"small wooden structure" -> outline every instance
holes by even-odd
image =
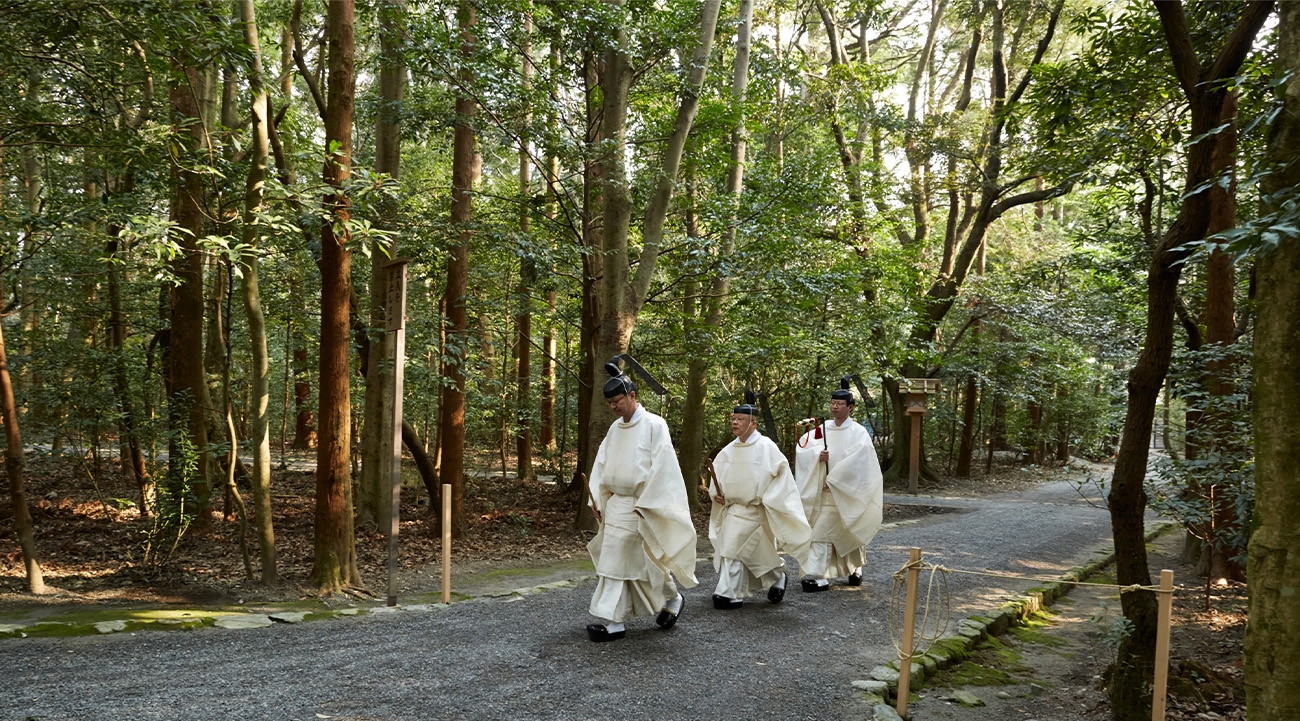
[[[913,495],[918,494],[919,465],[920,459],[921,419],[927,412],[926,404],[928,395],[938,393],[940,386],[939,380],[931,378],[909,378],[899,380],[899,392],[904,395],[905,413],[912,417],[911,432],[908,492]]]

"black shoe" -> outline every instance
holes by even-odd
[[[779,587],[774,585],[768,589],[767,599],[774,604],[779,603],[783,600],[786,590],[785,586]]]
[[[714,608],[718,610],[733,610],[741,608],[743,604],[742,600],[732,599],[716,594],[712,596]]]
[[[604,642],[616,640],[624,638],[625,634],[625,630],[621,630],[614,632],[610,632],[605,626],[598,624],[589,624],[586,628],[590,642]]]
[[[860,573],[855,573],[851,574],[847,577],[847,585],[855,587],[861,586],[862,581]]]
[[[666,608],[661,610],[657,616],[655,622],[662,630],[667,630],[673,627],[677,621],[682,611],[684,611],[685,604],[683,599],[682,608],[676,613],[672,613]]]
[[[822,585],[817,583],[815,579],[806,578],[801,580],[801,587],[803,592],[811,593],[827,591],[829,589],[829,585]]]

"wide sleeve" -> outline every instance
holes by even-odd
[[[605,488],[603,484],[607,445],[603,440],[599,447],[596,458],[592,465],[591,474],[587,484],[590,494],[590,498],[584,499],[584,503],[589,503],[592,498],[598,505],[597,510],[603,514],[605,505],[612,492]]]
[[[815,522],[817,512],[820,506],[820,496],[826,477],[826,464],[819,461],[819,457],[823,447],[820,441],[814,437],[814,432],[811,430],[798,439],[795,449],[795,465],[794,474],[805,516],[810,523]]]
[[[642,450],[650,455],[650,468],[634,506],[640,514],[639,526],[647,554],[660,567],[672,573],[684,587],[691,588],[698,584],[695,574],[697,537],[690,515],[684,480],[673,449],[666,424],[655,415],[646,420],[655,425],[643,438],[647,446]]]
[[[781,549],[795,558],[801,567],[806,567],[811,546],[811,529],[803,508],[788,462],[775,444],[769,441],[765,444],[770,477],[762,496],[762,503],[768,523]]]
[[[875,536],[882,522],[883,508],[883,477],[871,438],[865,429],[861,429],[847,456],[827,475],[826,480],[846,530],[864,546]]]

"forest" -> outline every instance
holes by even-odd
[[[394,452],[413,459],[404,508],[440,508],[442,483],[450,484],[452,537],[469,537],[467,479],[476,474],[545,484],[571,527],[594,527],[582,483],[611,419],[600,396],[607,360],[627,353],[668,391],[660,396],[642,382],[640,402],[667,420],[688,488],[727,440],[729,411],[752,389],[763,404],[763,431],[792,453],[799,420],[818,415],[843,377],[856,389],[890,489],[986,476],[997,459],[1042,469],[1082,459],[1115,464],[1104,480],[1121,584],[1151,585],[1143,523],[1148,507],[1179,520],[1207,576],[1250,585],[1244,661],[1249,718],[1284,721],[1300,713],[1299,555],[1300,301],[1300,9],[1295,3],[1041,0],[0,0],[0,396],[9,486],[0,567],[39,594],[44,563],[25,485],[54,459],[85,470],[142,532],[145,562],[164,563],[220,526],[238,525],[246,574],[270,586],[290,580],[324,595],[380,583],[358,571],[358,536],[388,529]],[[1149,718],[1156,597],[1145,591],[1122,596],[1130,629],[1109,687],[1114,719]],[[312,462],[310,568],[277,557],[273,478],[289,457]],[[908,379],[935,379],[914,469]],[[441,535],[439,515],[427,512],[422,529]],[[404,341],[390,330],[404,302]],[[405,268],[405,297],[389,286]]]

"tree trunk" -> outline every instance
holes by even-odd
[[[451,485],[451,530],[453,538],[463,538],[464,532],[465,376],[467,338],[468,247],[473,234],[468,225],[472,218],[472,197],[474,181],[475,133],[472,125],[476,109],[473,99],[466,92],[459,92],[456,101],[456,118],[453,147],[451,223],[457,234],[457,244],[450,249],[444,301],[447,317],[447,342],[442,369],[443,385],[440,406],[440,439],[441,463],[439,471],[442,482]],[[458,4],[457,21],[460,38],[459,56],[462,65],[458,72],[461,83],[468,87],[474,80],[470,66],[476,51],[476,9],[471,3],[463,0]]]
[[[373,241],[371,255],[368,337],[370,348],[365,369],[365,406],[362,427],[362,468],[358,509],[358,523],[386,530],[391,522],[391,476],[393,449],[394,379],[389,364],[393,351],[391,334],[384,331],[387,312],[387,260],[398,255],[395,241],[386,248],[380,241]],[[406,32],[406,0],[386,0],[377,6],[380,44],[379,92],[380,103],[376,118],[375,141],[375,171],[398,179],[400,168],[401,110],[404,97],[406,69],[401,50]],[[380,217],[386,220],[393,217],[397,209],[386,199]],[[391,222],[385,222],[382,227],[391,231]]]
[[[1175,220],[1154,250],[1147,275],[1147,323],[1143,349],[1128,378],[1128,405],[1108,503],[1111,513],[1116,559],[1117,582],[1121,585],[1149,585],[1151,581],[1143,531],[1147,497],[1144,489],[1154,409],[1170,363],[1176,293],[1188,242],[1203,238],[1209,221],[1208,203],[1189,194],[1210,179],[1215,136],[1208,133],[1219,120],[1225,92],[1222,80],[1236,74],[1272,7],[1270,1],[1249,5],[1214,63],[1205,67],[1195,53],[1180,3],[1156,3],[1176,72],[1192,113],[1191,137],[1202,139],[1189,147],[1187,159],[1186,197]],[[1120,643],[1110,686],[1112,716],[1118,721],[1135,721],[1149,717],[1156,627],[1156,598],[1150,590],[1121,593],[1121,605],[1132,630]]]
[[[264,315],[260,299],[258,246],[261,234],[258,216],[264,205],[264,189],[268,170],[270,110],[253,0],[240,0],[240,14],[244,27],[244,40],[250,51],[249,83],[252,94],[252,125],[249,172],[246,183],[242,239],[249,251],[244,253],[243,298],[252,354],[249,438],[253,451],[252,487],[260,552],[262,582],[270,586],[278,582],[277,557],[272,517],[271,488],[271,460],[269,431],[270,365]]]
[[[517,474],[519,480],[533,477],[532,448],[532,403],[531,390],[532,318],[531,303],[533,286],[537,278],[536,265],[531,252],[527,247],[530,242],[531,200],[531,161],[529,145],[529,111],[526,103],[521,120],[518,179],[520,196],[519,225],[520,235],[524,238],[526,249],[521,261],[520,278],[516,300],[517,308],[515,319],[516,331],[516,427],[515,431]],[[532,28],[531,8],[526,8],[524,20],[524,38],[521,50],[521,89],[525,98],[530,91],[534,73],[531,38]]]
[[[599,364],[596,340],[601,314],[598,279],[603,275],[604,264],[601,249],[598,216],[603,214],[602,189],[605,169],[598,149],[604,145],[604,121],[596,102],[599,80],[604,73],[603,64],[593,49],[584,54],[584,89],[586,129],[583,176],[582,225],[582,294],[579,342],[581,356],[577,416],[578,430],[576,462],[571,483],[566,488],[577,509],[575,527],[581,530],[596,530],[596,522],[587,503],[581,500],[585,494],[585,484],[581,482],[594,457],[594,450],[592,442],[593,413],[595,369]]]
[[[120,270],[114,258],[119,251],[118,234],[122,228],[109,224],[106,255],[110,260],[108,268],[109,319],[108,338],[113,357],[112,362],[114,387],[120,413],[119,429],[127,454],[124,462],[130,469],[140,491],[140,506],[142,517],[151,518],[155,509],[155,491],[152,479],[147,468],[138,433],[138,421],[132,401],[125,354],[126,330],[126,318],[122,308],[122,300]],[[128,180],[123,184],[129,187],[132,183]]]
[[[1255,512],[1249,546],[1250,589],[1244,663],[1247,706],[1250,721],[1283,721],[1300,718],[1300,595],[1296,588],[1300,571],[1300,461],[1300,338],[1300,239],[1283,234],[1276,248],[1257,259],[1253,372],[1255,392],[1252,417],[1255,437]],[[1270,133],[1266,163],[1275,170],[1262,182],[1265,197],[1293,192],[1300,182],[1300,68],[1300,3],[1279,3],[1276,77],[1287,79],[1277,90],[1284,105]],[[1265,206],[1265,212],[1280,212],[1277,206]]]
[[[42,571],[36,552],[32,519],[27,504],[25,492],[25,459],[11,377],[8,368],[3,336],[3,329],[0,325],[0,418],[3,422],[6,436],[5,467],[9,482],[10,496],[16,534],[18,539],[26,573],[28,591],[37,594],[46,592]],[[3,297],[3,276],[0,274],[0,297]]]
[[[1236,337],[1234,297],[1235,279],[1232,255],[1216,249],[1208,259],[1206,273],[1206,343],[1223,349],[1225,360],[1209,362],[1205,370],[1205,385],[1212,405],[1201,421],[1207,426],[1204,445],[1224,454],[1242,450],[1231,446],[1231,418],[1225,411],[1222,398],[1236,392],[1231,380],[1234,361],[1227,354]],[[1212,162],[1215,175],[1226,174],[1229,180],[1227,187],[1217,183],[1209,189],[1210,215],[1207,233],[1213,235],[1235,227],[1237,211],[1235,165],[1237,145],[1237,93],[1235,89],[1225,97],[1218,124],[1226,127],[1219,133]],[[1215,499],[1213,511],[1216,542],[1211,544],[1208,571],[1211,581],[1229,578],[1245,580],[1245,570],[1231,558],[1246,549],[1227,547],[1222,541],[1231,536],[1238,525],[1233,493],[1226,487],[1210,486],[1210,497]]]
[[[210,404],[204,368],[203,326],[204,322],[204,257],[196,242],[204,235],[203,185],[200,173],[185,169],[188,163],[173,162],[171,170],[172,198],[170,215],[176,229],[173,238],[179,250],[171,269],[180,281],[170,291],[170,330],[167,356],[169,381],[168,409],[171,431],[168,483],[172,494],[192,493],[197,499],[194,528],[201,531],[209,526],[210,476],[210,459],[208,451],[207,415]],[[190,135],[192,152],[200,152],[205,142],[205,132],[197,96],[202,97],[201,71],[192,66],[182,52],[182,58],[175,62],[171,95],[172,121],[176,132]],[[193,477],[186,469],[189,457],[194,459]]]
[[[967,375],[963,398],[963,412],[961,437],[956,468],[954,475],[960,478],[969,478],[971,474],[971,466],[974,448],[977,392],[976,376],[972,373]]]
[[[324,198],[323,208],[331,221],[322,224],[321,253],[321,325],[319,371],[319,430],[317,449],[314,582],[322,592],[335,592],[347,585],[360,583],[355,556],[350,465],[351,437],[349,357],[351,262],[347,232],[335,233],[350,218],[349,199],[341,188],[350,175],[354,83],[354,0],[334,0],[328,4],[326,27],[329,69],[325,127],[325,145],[328,150],[322,181],[332,189]]]

